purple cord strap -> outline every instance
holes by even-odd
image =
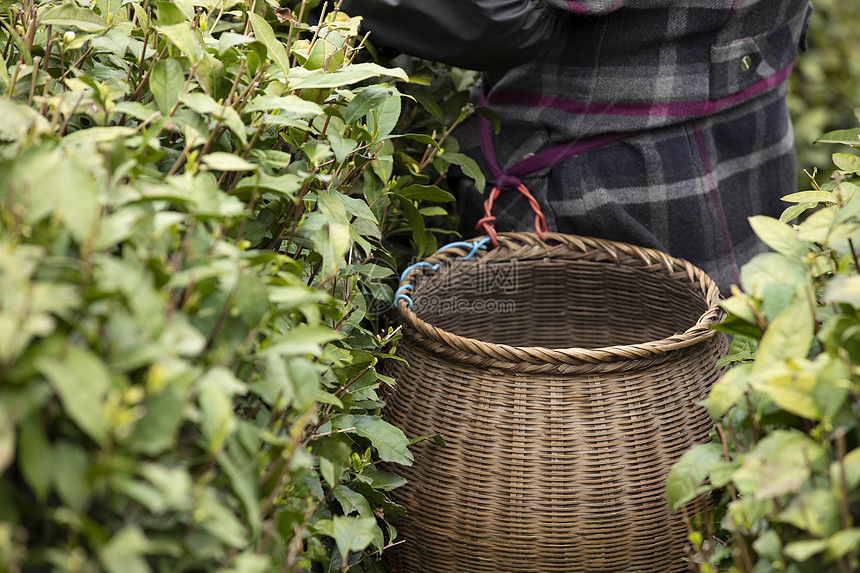
[[[506,190],[515,189],[522,183],[521,178],[530,173],[545,170],[560,162],[576,155],[608,144],[630,136],[633,133],[621,133],[602,135],[586,139],[576,140],[540,151],[518,162],[505,170],[501,170],[495,151],[489,122],[484,116],[479,116],[479,138],[483,156],[493,175],[493,186],[500,190]],[[481,105],[486,105],[489,98],[482,92],[480,98]]]

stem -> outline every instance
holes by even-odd
[[[143,74],[143,64],[150,34],[152,30],[148,22],[146,27],[145,34],[138,63],[138,72],[137,74],[138,86],[140,86],[142,80]]]
[[[183,149],[179,157],[175,162],[166,175],[165,179],[170,177],[175,174],[184,163],[187,156],[189,152],[191,147],[189,142]]]
[[[83,91],[79,96],[75,104],[70,112],[64,119],[64,121],[58,133],[58,137],[62,137],[67,127],[69,122],[74,115],[80,104],[83,98],[84,94]]]
[[[31,3],[30,10],[29,23],[27,35],[27,40],[26,38],[28,52],[32,52],[35,34],[38,22],[37,19],[37,15],[35,1]]]
[[[757,422],[753,408],[751,397],[751,393],[748,388],[745,393],[745,400],[748,408],[748,412],[752,431],[753,445],[757,445],[758,441],[759,431],[758,422]]]
[[[168,50],[168,45],[165,45],[162,51],[155,56],[151,64],[148,68],[143,78],[133,94],[128,99],[129,101],[138,99],[142,94],[144,87],[148,82],[153,69],[156,63],[162,59],[166,54]],[[157,41],[158,32],[156,29],[154,36],[156,41]]]
[[[92,47],[89,47],[84,54],[79,57],[78,60],[67,69],[65,71],[61,76],[58,81],[62,83],[65,79],[67,74],[77,67],[89,56],[93,49]]]
[[[226,2],[225,0],[221,0],[221,2],[219,2],[220,6],[219,12],[212,26],[212,31],[214,32],[224,12]]]
[[[247,17],[246,24],[244,30],[244,35],[248,35],[251,29],[251,24],[250,17]],[[250,5],[246,13],[254,13],[256,4],[256,0],[252,0]]]
[[[13,9],[13,17],[12,21],[9,26],[10,32],[3,50],[2,55],[4,61],[8,56],[9,49],[13,39],[13,32],[14,32],[18,17],[20,13]]]
[[[45,58],[43,64],[43,71],[47,72],[50,58],[50,53],[52,49],[53,45],[52,25],[47,25],[46,29],[47,37],[47,42],[45,50]]]
[[[360,559],[354,563],[350,564],[346,567],[342,567],[335,573],[343,573],[347,571],[356,565],[361,563],[367,559],[377,554],[381,554],[385,549],[389,549],[398,545],[402,544],[406,542],[406,540],[402,540],[390,543],[384,547],[373,552],[365,555]]]
[[[258,84],[264,72],[270,66],[263,66],[261,65],[257,73],[252,80],[241,94],[235,101],[238,102],[235,106],[237,113],[241,113],[241,112],[245,105],[249,94]]]
[[[224,108],[228,107],[232,101],[233,96],[234,96],[246,66],[246,58],[244,55],[240,60],[239,67],[236,73],[236,76],[227,97],[226,96],[225,101]]]
[[[7,97],[12,97],[14,94],[14,88],[18,78],[22,65],[21,61],[19,61],[16,66],[7,91]]]
[[[845,439],[845,427],[840,427],[835,434],[836,450],[839,466],[840,476],[841,508],[843,529],[847,529],[851,527],[851,522],[850,509],[848,503],[847,475],[844,460],[846,452]]]
[[[37,56],[33,58],[32,65],[30,85],[28,96],[28,105],[32,106],[35,90],[40,60],[40,57]]]
[[[349,387],[373,368],[374,364],[372,363],[366,367],[358,374],[343,386],[339,390],[336,394],[337,397],[339,397],[345,393],[349,388]]]
[[[39,110],[40,114],[47,117],[48,105],[48,93],[51,80],[50,75],[46,80],[43,86],[42,96],[43,98],[42,103]]]

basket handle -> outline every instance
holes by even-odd
[[[535,213],[535,229],[537,234],[542,241],[546,242],[546,238],[544,235],[548,230],[547,224],[538,202],[523,183],[517,178],[513,176],[502,174],[502,177],[497,177],[496,180],[503,179],[506,183],[513,179],[517,183],[516,188],[521,194],[527,198],[532,209]],[[494,200],[498,198],[500,191],[498,183],[492,189],[488,197],[484,203],[484,217],[479,220],[476,225],[476,229],[482,229],[494,246],[498,246],[497,234],[494,225],[496,217],[492,215],[492,209]]]
[[[440,268],[440,264],[423,261],[408,266],[401,274],[400,279],[400,285],[395,293],[394,306],[396,307],[399,300],[404,300],[408,308],[412,308],[413,302],[410,296],[404,292],[413,290],[413,286],[409,283],[404,283],[405,279],[409,273],[415,269],[424,267],[429,268],[435,272]],[[479,249],[486,248],[486,244],[492,240],[489,236],[482,239],[470,242],[461,241],[447,244],[439,248],[434,254],[437,254],[445,250],[456,247],[470,248],[470,252],[465,255],[462,260],[467,260],[476,254]]]

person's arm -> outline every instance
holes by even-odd
[[[564,13],[552,8],[543,0],[344,0],[340,8],[350,15],[363,17],[362,31],[371,31],[370,40],[412,55],[474,70],[501,70],[517,66],[540,56],[549,45]]]

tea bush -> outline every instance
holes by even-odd
[[[154,571],[371,571],[383,550],[399,542],[391,517],[403,512],[388,496],[404,480],[377,467],[379,461],[408,466],[410,438],[380,418],[380,386],[395,383],[375,369],[397,342],[398,332],[375,325],[377,310],[391,301],[394,260],[390,247],[419,256],[435,250],[436,232],[424,222],[453,197],[434,183],[452,162],[470,166],[442,136],[451,128],[448,116],[426,122],[426,133],[403,134],[405,71],[355,59],[362,47],[355,20],[324,4],[307,23],[316,1],[304,1],[292,10],[252,0],[119,1],[0,1],[0,431],[0,571],[59,571],[143,573]]]
[[[813,141],[821,134],[853,124],[853,109],[860,106],[860,60],[856,56],[860,47],[860,35],[856,34],[860,22],[860,3],[837,0],[813,0],[814,10],[810,20],[808,34],[808,50],[800,54],[788,80],[789,92],[787,101],[794,128],[799,166],[810,169],[826,170],[830,164],[830,155],[834,152],[839,152],[838,146],[825,144],[813,145]],[[799,176],[800,189],[805,185],[802,170]]]
[[[693,557],[700,571],[787,572],[847,572],[860,570],[860,407],[860,245],[860,154],[860,128],[828,133],[818,140],[852,148],[833,155],[834,177],[824,182],[811,177],[812,188],[783,198],[791,204],[779,220],[759,216],[749,220],[759,237],[775,251],[755,257],[741,270],[742,291],[736,288],[722,304],[729,314],[719,328],[734,335],[728,370],[712,389],[704,404],[717,422],[714,443],[698,446],[686,453],[672,469],[667,486],[670,504],[676,510],[697,496],[709,493],[718,503],[707,512],[692,519],[690,539],[696,551]]]

